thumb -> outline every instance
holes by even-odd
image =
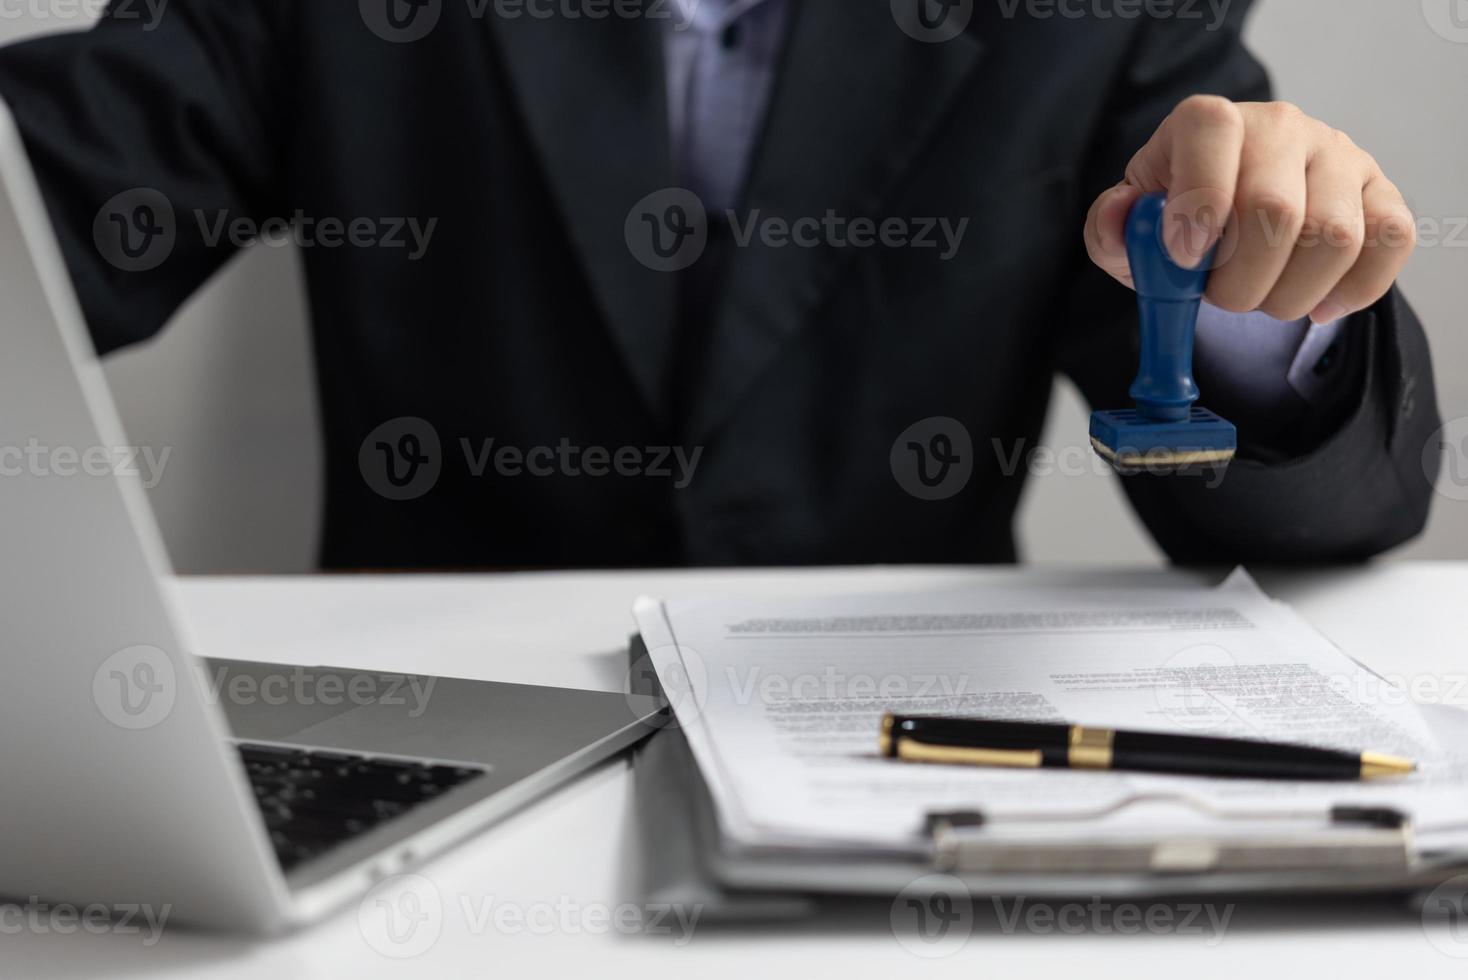
[[[1124,181],[1102,193],[1093,204],[1088,215],[1085,236],[1088,253],[1095,264],[1118,281],[1130,288],[1133,284],[1126,247],[1125,234],[1126,221],[1133,206],[1142,195],[1143,189]]]

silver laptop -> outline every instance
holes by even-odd
[[[5,687],[0,695],[0,896],[169,910],[171,922],[270,933],[306,923],[360,897],[382,878],[416,865],[626,747],[657,726],[658,702],[631,695],[358,671],[196,659],[173,601],[168,560],[139,480],[116,463],[127,445],[13,119],[0,106],[0,266],[7,282],[0,308],[0,653]]]

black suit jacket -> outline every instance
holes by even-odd
[[[1220,31],[1190,19],[1005,18],[1002,4],[978,1],[965,34],[944,44],[919,43],[897,28],[887,0],[798,0],[771,107],[739,212],[767,217],[970,217],[959,254],[944,262],[932,248],[731,248],[694,358],[679,360],[678,277],[642,265],[628,246],[627,218],[636,201],[672,184],[659,19],[495,17],[493,5],[440,0],[436,27],[418,41],[390,43],[368,27],[357,0],[172,0],[159,23],[112,17],[87,33],[36,40],[0,51],[0,91],[18,117],[100,350],[147,339],[232,250],[206,233],[216,217],[437,218],[428,254],[415,263],[400,248],[304,248],[326,439],[325,566],[515,566],[1004,561],[1016,558],[1011,525],[1025,470],[1003,465],[1018,446],[1035,446],[1056,371],[1067,372],[1098,407],[1124,407],[1135,366],[1135,299],[1088,265],[1079,243],[1084,211],[1179,100],[1195,92],[1264,99],[1268,80],[1240,42],[1241,3]],[[1132,478],[1126,488],[1145,523],[1174,560],[1291,561],[1364,557],[1418,532],[1431,495],[1420,454],[1437,418],[1424,334],[1396,294],[1351,325],[1367,365],[1358,407],[1337,430],[1267,463],[1261,447],[1288,445],[1292,434],[1244,425],[1243,454],[1218,487],[1199,479]],[[461,447],[499,446],[702,449],[692,483],[645,475],[474,475]],[[929,501],[894,478],[894,440],[916,422],[956,419],[972,440],[972,472],[959,493]],[[170,253],[153,269],[119,268],[97,245],[98,216],[118,194],[140,187],[162,192],[177,219]],[[379,451],[414,448],[384,423],[408,416],[430,423],[441,457],[431,490],[405,500],[369,472]]]

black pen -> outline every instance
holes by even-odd
[[[879,744],[882,756],[907,761],[1026,768],[1062,768],[1296,780],[1365,780],[1409,774],[1417,769],[1412,761],[1376,752],[1352,753],[1306,746],[1243,739],[1114,730],[1071,725],[940,717],[886,715],[882,719]]]

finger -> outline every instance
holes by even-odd
[[[1211,276],[1207,294],[1212,304],[1235,313],[1256,310],[1270,294],[1290,260],[1302,228],[1308,200],[1306,174],[1311,145],[1288,120],[1278,118],[1289,109],[1270,107],[1267,113],[1252,116],[1242,158],[1233,213],[1219,250],[1222,260]]]
[[[1140,189],[1128,183],[1122,183],[1104,192],[1093,204],[1088,215],[1085,230],[1086,245],[1092,261],[1111,276],[1130,288],[1133,284],[1125,243],[1125,226],[1130,210],[1142,193]]]
[[[1182,102],[1159,130],[1161,150],[1165,152],[1165,185],[1169,196],[1164,216],[1164,243],[1174,261],[1186,268],[1195,268],[1221,238],[1235,197],[1246,133],[1244,114],[1238,106],[1223,98],[1197,95]],[[1147,161],[1154,170],[1164,161]]]
[[[1315,155],[1306,172],[1307,200],[1302,231],[1286,266],[1259,309],[1277,319],[1291,321],[1302,319],[1318,307],[1357,262],[1362,252],[1366,234],[1363,189],[1370,176],[1363,153],[1322,152]]]
[[[1414,217],[1397,187],[1378,172],[1367,184],[1362,193],[1366,233],[1366,241],[1355,264],[1310,314],[1315,322],[1328,322],[1368,308],[1384,296],[1395,281],[1416,247],[1416,226]]]

